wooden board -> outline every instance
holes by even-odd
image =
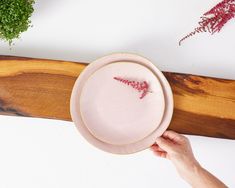
[[[63,61],[48,60],[16,57],[4,56],[0,56],[0,114],[5,115],[9,115],[33,117],[56,119],[71,121],[69,106],[71,92],[76,79],[86,66],[86,63],[79,63]],[[235,139],[235,81],[231,80],[219,79],[192,75],[164,72],[164,74],[168,80],[172,88],[174,95],[174,99],[175,105],[173,118],[169,128],[180,133],[232,139]]]

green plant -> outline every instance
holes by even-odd
[[[33,8],[34,0],[0,0],[0,39],[1,39],[10,43],[8,44],[11,44],[13,39],[18,38],[19,38],[20,34],[28,29],[31,23],[30,18],[34,10]]]

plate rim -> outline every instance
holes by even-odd
[[[97,59],[89,64],[82,72],[77,79],[73,87],[71,96],[70,101],[70,111],[71,117],[77,129],[80,133],[89,143],[98,148],[102,150],[110,153],[119,154],[129,154],[138,152],[143,150],[149,147],[154,144],[157,137],[161,136],[168,127],[172,118],[173,112],[173,105],[174,107],[173,98],[173,94],[170,86],[167,80],[163,74],[151,61],[144,57],[136,54],[130,53],[113,53],[108,55],[107,55]],[[102,141],[98,139],[92,134],[90,132],[79,116],[80,107],[77,104],[80,100],[82,81],[89,75],[93,72],[106,65],[112,63],[116,62],[119,61],[133,62],[145,66],[153,72],[159,81],[163,90],[164,97],[165,103],[165,108],[163,117],[161,122],[157,128],[151,133],[143,139],[137,142],[125,145],[113,145]]]

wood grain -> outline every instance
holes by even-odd
[[[84,63],[79,63],[63,61],[49,60],[28,58],[5,56],[0,56],[0,114],[5,115],[9,115],[46,118],[71,121],[69,106],[71,92],[74,84],[78,76],[87,65]],[[169,128],[181,133],[231,139],[235,139],[235,81],[184,74],[164,72],[164,74],[168,80],[172,88],[174,95],[174,99],[175,105],[173,118]]]
[[[235,80],[229,80],[205,77],[192,75],[171,73],[164,73],[170,84],[173,91],[175,107],[172,122],[169,128],[182,133],[189,134],[209,136],[215,137],[235,139]]]

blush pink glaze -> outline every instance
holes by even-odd
[[[161,136],[165,130],[166,130],[170,123],[173,112],[173,97],[171,89],[169,84],[164,76],[161,71],[157,69],[155,65],[151,63],[148,59],[134,54],[124,53],[119,53],[115,54],[112,54],[98,59],[88,65],[76,81],[72,91],[70,102],[70,111],[72,119],[76,126],[78,130],[87,141],[96,147],[104,151],[113,153],[118,154],[128,154],[137,152],[145,149],[150,147],[155,141],[157,137]],[[160,124],[156,124],[155,130],[151,132],[151,126],[149,127],[147,126],[148,131],[144,130],[146,135],[150,131],[151,133],[142,139],[132,143],[125,143],[120,145],[112,144],[97,138],[98,137],[94,127],[86,124],[83,120],[81,110],[81,98],[83,90],[87,82],[91,76],[95,74],[95,72],[104,67],[110,64],[118,62],[122,62],[138,64],[143,66],[152,71],[154,75],[159,81],[162,88],[163,93],[165,101],[165,107],[163,117]],[[130,130],[128,130],[130,134],[135,134],[133,138],[137,138],[138,130],[134,133]],[[128,92],[128,95],[135,96],[139,94],[134,92]],[[104,81],[94,86],[96,88],[100,87]],[[116,140],[112,138],[108,138],[109,142]],[[123,83],[116,86],[119,87],[124,87]],[[102,128],[100,132],[105,132]],[[128,74],[133,72],[128,71]],[[115,70],[115,76],[117,76]],[[84,107],[88,109],[90,107]],[[93,134],[91,131],[93,128]],[[101,136],[100,138],[105,139]],[[127,89],[125,87],[125,92]],[[133,135],[128,135],[131,137]],[[139,129],[137,126],[136,129]],[[147,94],[145,97],[147,98]],[[140,127],[143,128],[143,126]]]
[[[91,75],[85,83],[81,93],[80,102],[80,109],[83,122],[92,134],[97,138],[107,143],[118,145],[123,145],[136,142],[144,138],[154,131],[160,124],[164,113],[165,103],[163,92],[160,83],[154,74],[147,68],[137,63],[123,62],[117,62],[104,66]],[[146,81],[150,86],[150,91],[144,98],[140,99],[140,93],[132,88],[113,79],[116,76],[120,76],[131,80],[142,81]]]

